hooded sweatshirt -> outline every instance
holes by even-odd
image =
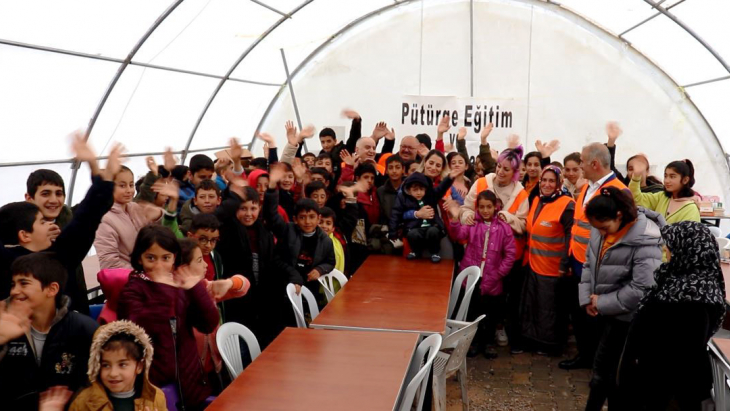
[[[637,219],[624,235],[611,246],[604,250],[604,238],[597,229],[592,228],[579,289],[580,306],[589,305],[591,294],[598,295],[597,309],[600,315],[612,316],[621,321],[631,321],[645,292],[654,285],[654,272],[662,262],[662,241],[660,229],[666,225],[664,218],[656,212],[639,207]]]
[[[69,411],[113,411],[113,406],[108,394],[100,379],[102,348],[112,336],[122,333],[132,335],[143,348],[143,372],[137,379],[134,403],[135,409],[145,410],[145,406],[151,410],[163,411],[167,410],[166,400],[163,392],[149,381],[149,372],[152,362],[154,350],[150,338],[141,327],[129,321],[121,320],[112,322],[99,328],[95,333],[91,347],[88,362],[88,375],[91,385],[80,392],[71,404]]]

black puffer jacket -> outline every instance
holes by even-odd
[[[419,201],[409,194],[410,186],[416,182],[426,187],[426,192],[422,200],[425,206],[429,206],[433,208],[435,213],[432,223],[445,231],[444,224],[439,214],[438,202],[445,196],[454,181],[448,175],[435,189],[431,179],[419,172],[415,172],[408,177],[404,182],[396,197],[395,203],[392,209],[389,227],[389,238],[396,239],[398,228],[402,226],[404,230],[404,235],[409,229],[418,228],[422,223],[422,219],[415,218],[415,212],[421,208]]]

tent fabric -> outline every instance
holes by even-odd
[[[662,107],[682,114],[670,116],[674,130],[688,122],[692,129],[675,137],[689,139],[679,145],[710,165],[705,171],[728,175],[725,152],[730,148],[730,118],[725,114],[730,106],[730,26],[725,21],[730,12],[730,2],[719,0],[572,0],[560,1],[520,0],[364,0],[176,0],[74,1],[30,0],[0,2],[0,135],[4,144],[0,157],[5,188],[0,195],[3,203],[22,199],[26,177],[33,168],[43,167],[57,170],[74,189],[72,193],[77,200],[89,185],[87,169],[73,173],[66,134],[95,120],[88,139],[103,157],[116,140],[126,145],[130,167],[137,173],[145,173],[144,156],[163,152],[168,146],[188,157],[194,152],[212,153],[234,135],[259,152],[261,145],[253,138],[257,130],[272,132],[284,146],[283,116],[296,119],[283,58],[289,71],[302,122],[346,128],[349,122],[337,117],[340,106],[327,106],[328,101],[340,103],[338,93],[357,101],[373,100],[357,107],[364,116],[377,113],[378,93],[438,95],[458,96],[501,94],[478,70],[469,71],[470,64],[479,64],[479,55],[503,48],[503,56],[530,47],[529,71],[559,69],[550,60],[556,34],[544,31],[550,21],[584,28],[593,24],[597,29],[569,35],[596,38],[617,50],[623,46],[637,73],[649,73],[670,100],[687,102]],[[528,142],[540,137],[528,126],[548,115],[541,105],[551,102],[540,97],[560,90],[542,89],[538,81],[519,92],[531,96],[524,134]],[[350,92],[335,81],[331,87],[317,78],[341,78],[345,84],[364,83],[374,94]],[[728,176],[720,176],[704,189],[727,197]],[[389,85],[379,73],[399,72],[397,66],[409,67]],[[515,44],[491,42],[491,36],[509,36]],[[598,131],[611,113],[595,113]],[[308,148],[317,151],[320,143],[308,140]],[[582,143],[584,138],[604,138],[598,133],[574,140]],[[645,57],[650,64],[641,63],[635,55]],[[649,95],[660,93],[658,89],[645,91]],[[367,117],[369,127],[376,119]]]

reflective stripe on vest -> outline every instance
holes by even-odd
[[[533,201],[527,220],[527,228],[529,235],[529,263],[531,268],[535,273],[546,276],[559,276],[561,258],[566,255],[565,230],[560,220],[568,205],[574,201],[568,196],[563,196],[550,203],[544,204],[538,215],[536,217],[537,209],[540,203],[540,199],[536,197]]]
[[[574,224],[571,233],[572,234],[570,246],[571,255],[580,263],[585,263],[586,257],[586,252],[590,237],[591,226],[585,214],[584,200],[588,189],[587,183],[581,190],[580,194],[576,202],[574,218]],[[594,194],[591,199],[605,187],[615,187],[622,190],[629,190],[619,179],[612,175]]]

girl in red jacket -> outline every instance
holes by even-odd
[[[118,312],[119,319],[128,319],[143,327],[152,340],[155,350],[149,374],[150,381],[155,385],[164,389],[168,384],[174,387],[180,398],[178,409],[195,410],[204,408],[206,398],[211,395],[211,389],[199,359],[193,328],[209,335],[218,325],[219,315],[214,302],[206,289],[206,285],[194,268],[189,265],[181,265],[181,248],[175,236],[168,228],[157,225],[149,225],[140,230],[130,259],[134,270],[119,297]]]

